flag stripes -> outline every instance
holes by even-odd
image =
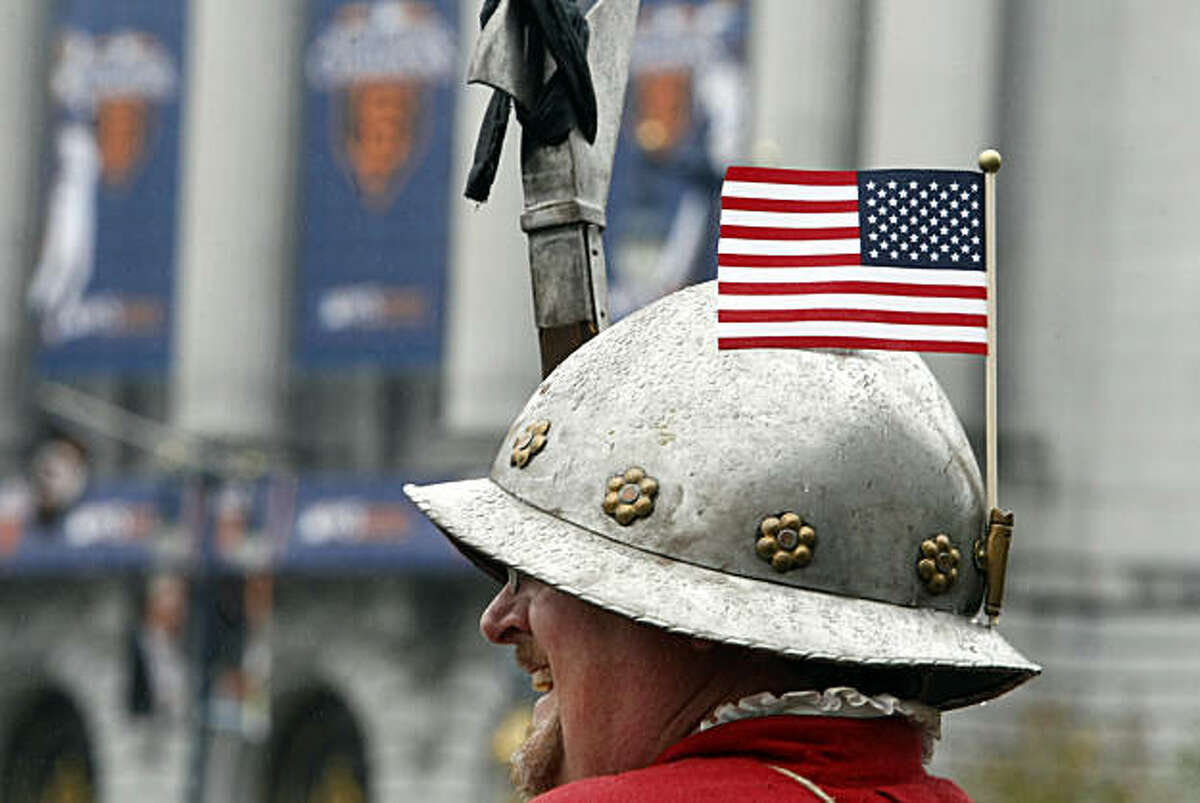
[[[987,355],[987,342],[968,343],[938,340],[903,340],[845,336],[801,337],[776,336],[758,337],[732,336],[722,335],[719,339],[720,349],[775,348],[806,348],[873,349]]]

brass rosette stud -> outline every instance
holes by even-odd
[[[542,419],[527,425],[521,434],[514,440],[509,464],[523,469],[534,456],[541,452],[547,443],[547,434],[550,427],[550,421]]]
[[[654,500],[658,490],[658,481],[648,475],[641,467],[631,467],[622,474],[614,475],[608,479],[602,506],[605,512],[623,526],[628,525],[637,519],[649,516],[654,509]]]
[[[954,547],[947,534],[939,533],[935,537],[922,541],[917,564],[917,573],[928,591],[935,595],[943,593],[951,588],[957,579],[961,553]]]
[[[768,516],[762,520],[756,533],[755,549],[760,558],[770,563],[775,570],[782,573],[797,568],[802,568],[811,563],[817,540],[815,529],[804,522],[798,514],[789,511],[773,516]]]

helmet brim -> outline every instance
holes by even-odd
[[[1041,668],[1027,660],[990,625],[952,613],[847,597],[737,576],[643,551],[565,521],[517,499],[488,478],[421,486],[406,484],[404,492],[474,562],[494,577],[502,567],[512,567],[578,598],[634,620],[685,635],[801,659],[869,667],[910,668],[923,672],[922,701],[945,710],[973,704],[1002,694],[1039,673]]]

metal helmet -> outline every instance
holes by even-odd
[[[1000,695],[1040,671],[977,615],[985,581],[971,556],[985,525],[982,481],[968,441],[945,395],[923,362],[911,353],[836,350],[717,350],[714,282],[684,289],[626,318],[580,348],[544,379],[510,429],[488,478],[423,486],[406,485],[405,491],[457,546],[493,573],[509,566],[600,607],[670,631],[801,659],[920,672],[920,700],[944,709]]]

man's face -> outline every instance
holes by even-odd
[[[656,705],[662,698],[651,679],[674,662],[665,653],[676,647],[671,637],[573,598],[531,578],[521,577],[514,590],[512,581],[500,591],[481,617],[481,632],[490,642],[515,646],[517,663],[530,674],[535,689],[545,692],[535,705],[531,735],[514,757],[514,781],[521,791],[533,795],[574,780],[648,764],[662,747],[653,729],[648,729],[655,738],[644,745],[644,718],[653,716]]]

